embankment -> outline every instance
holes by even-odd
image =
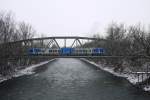
[[[81,60],[90,64],[94,65],[104,71],[111,73],[113,75],[127,79],[131,84],[136,85],[137,85],[138,80],[139,81],[142,82],[142,77],[143,76],[139,77],[139,80],[137,76],[132,74],[121,72],[115,72],[113,67],[108,67],[110,66],[105,67],[107,66],[104,67],[102,64],[94,62],[95,61],[89,60],[82,58]],[[150,92],[150,85],[145,85],[147,86],[142,86],[142,88],[145,92],[146,91]],[[147,76],[143,77],[145,81],[147,78],[145,77]]]
[[[40,66],[42,66],[49,63],[50,62],[54,61],[56,59],[50,59],[52,60],[43,61],[36,64],[33,64],[29,66],[24,67],[24,69],[21,69],[17,70],[13,73],[9,75],[5,76],[0,75],[0,83],[4,81],[6,81],[15,77],[24,76],[22,75],[27,75],[34,74],[34,69]]]

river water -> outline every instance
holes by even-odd
[[[150,94],[144,92],[134,87],[124,79],[123,78],[119,78],[101,70],[100,70],[94,66],[84,62],[78,59],[68,58],[60,58],[55,61],[51,62],[48,64],[40,67],[35,70],[36,72],[35,74],[23,76],[6,81],[0,84],[0,100],[150,100]]]

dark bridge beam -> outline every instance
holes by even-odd
[[[60,48],[60,47],[57,41],[55,40],[57,39],[53,39],[55,42],[58,48]]]
[[[94,38],[89,37],[85,37],[71,36],[58,36],[54,37],[49,37],[35,38],[29,39],[16,41],[12,42],[7,42],[10,43],[15,43],[20,42],[24,42],[24,43],[28,41],[41,40],[55,39],[82,39],[89,40],[93,40],[100,41],[98,40],[106,41],[104,39]]]
[[[80,40],[79,39],[75,39],[72,44],[71,47],[72,48],[73,47],[75,43],[79,43],[81,47],[83,46]],[[77,44],[76,45],[77,47]]]
[[[83,47],[81,42],[78,38],[77,40],[81,47]]]
[[[71,47],[71,49],[74,45],[76,41],[76,39],[75,39],[72,44]]]

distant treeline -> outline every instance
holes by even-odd
[[[106,49],[106,54],[111,56],[124,56],[125,58],[123,59],[109,59],[103,60],[106,64],[110,64],[119,69],[121,68],[122,69],[123,64],[126,64],[128,68],[130,66],[134,67],[143,68],[141,67],[145,65],[143,64],[147,64],[149,61],[148,59],[140,58],[138,57],[141,56],[150,56],[150,31],[145,30],[145,27],[144,27],[139,24],[140,25],[134,25],[126,27],[124,24],[111,23],[113,24],[110,24],[106,31],[107,32],[105,37],[101,37],[100,34],[96,34],[92,37],[96,37],[99,38],[106,40],[105,41],[101,41],[97,42],[95,41],[88,43],[83,46],[88,47],[92,47],[90,46],[97,47],[102,47]],[[137,56],[137,58],[135,57],[130,59],[126,58],[126,55],[127,56]],[[101,59],[97,60],[98,61]]]
[[[127,27],[123,24],[111,23],[113,24],[110,24],[106,31],[106,36],[102,38],[100,34],[96,34],[92,36],[98,38],[100,38],[105,40],[107,41],[100,41],[95,43],[94,41],[90,43],[85,44],[84,46],[102,47],[106,48],[108,56],[109,55],[120,55],[124,56],[131,55],[141,55],[150,56],[150,31],[146,31],[144,27],[140,25],[129,26]]]

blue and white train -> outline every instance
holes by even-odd
[[[83,56],[92,55],[96,56],[105,55],[105,53],[106,53],[104,48],[66,48],[54,49],[46,48],[48,49],[42,48],[32,48],[28,49],[28,54],[31,55],[44,55],[59,56]]]

